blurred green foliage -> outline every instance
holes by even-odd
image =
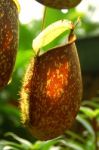
[[[5,132],[4,136],[0,142],[0,150],[6,149],[9,150],[52,150],[53,147],[53,150],[94,150],[98,150],[99,148],[99,98],[95,98],[90,101],[86,101],[82,102],[82,106],[81,107],[74,126],[75,126],[75,128],[71,130],[66,131],[63,135],[55,139],[47,141],[35,141],[33,137],[30,140],[31,134],[29,133],[26,134],[26,131],[24,132],[25,134],[23,135],[16,132],[16,133],[17,134],[10,132],[14,130],[9,130],[9,132],[5,131]],[[1,111],[3,114],[2,116],[5,117],[4,114],[8,115],[13,127],[17,129],[18,129],[20,126],[22,131],[22,127],[19,120],[20,120],[19,113],[17,109],[14,109],[10,106],[6,106],[2,108],[4,109],[0,109],[0,113]],[[5,127],[6,122],[2,124]],[[20,134],[21,138],[19,136]],[[1,126],[2,122],[0,125]],[[14,120],[13,118],[14,116]]]
[[[25,71],[30,60],[33,56],[32,42],[35,37],[41,32],[42,25],[42,21],[40,19],[39,21],[33,20],[30,24],[26,25],[19,24],[19,30],[20,28],[19,37],[19,47],[16,62],[15,68],[13,72],[13,75],[10,82],[7,87],[0,91],[0,146],[0,150],[52,150],[53,147],[56,150],[96,150],[97,147],[99,147],[99,99],[93,99],[90,101],[84,101],[81,108],[76,120],[75,126],[75,130],[67,131],[63,136],[53,140],[45,142],[37,141],[34,138],[27,130],[26,128],[21,125],[20,117],[20,113],[18,109],[18,105],[20,97],[19,95],[21,88],[22,84],[22,80],[24,76]],[[75,9],[71,9],[65,14],[59,10],[55,10],[50,8],[48,8],[45,21],[46,22],[45,27],[54,22],[61,19],[69,19],[75,22],[80,15],[81,22],[75,30],[75,32],[78,38],[78,48],[79,48],[78,52],[80,56],[81,66],[84,72],[89,71],[93,72],[99,70],[99,61],[98,59],[99,53],[98,49],[99,45],[99,41],[94,39],[98,37],[99,31],[99,23],[94,23],[88,18],[87,14],[79,12]],[[66,36],[67,35],[63,34],[53,42],[44,48],[44,50],[48,49],[57,45],[59,45],[65,41]],[[93,50],[92,42],[95,41],[95,45]],[[90,44],[90,38],[91,36],[91,47]],[[94,50],[96,46],[96,51]],[[94,59],[95,56],[95,61]]]

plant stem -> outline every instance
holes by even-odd
[[[45,5],[43,16],[42,22],[42,26],[41,31],[43,31],[45,27],[45,19],[46,19],[47,7]]]
[[[45,26],[45,20],[46,16],[47,8],[45,5],[43,16],[42,23],[41,32],[44,30]],[[37,56],[39,56],[40,50],[41,49],[39,49],[36,55]]]

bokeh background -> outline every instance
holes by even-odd
[[[75,30],[75,34],[77,35],[77,39],[76,43],[81,66],[83,82],[83,95],[81,107],[75,123],[72,128],[68,131],[59,139],[51,140],[53,141],[43,142],[39,141],[32,136],[29,132],[20,122],[20,109],[19,111],[20,92],[22,84],[22,80],[26,69],[30,60],[33,56],[32,42],[35,37],[41,32],[42,24],[42,19],[44,10],[44,6],[40,4],[34,0],[19,0],[20,5],[19,22],[19,45],[17,57],[15,67],[11,78],[8,85],[4,89],[0,91],[0,150],[10,150],[8,149],[17,150],[49,150],[99,150],[99,1],[93,0],[84,0],[76,7],[69,10],[65,9],[63,10],[59,10],[48,8],[47,7],[47,11],[45,21],[45,27],[54,22],[61,19],[68,19],[75,22],[79,16],[81,21],[78,25]],[[50,48],[62,44],[65,40],[66,36],[67,35],[63,34],[55,40],[50,44],[44,48],[45,51]]]

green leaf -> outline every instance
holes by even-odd
[[[17,150],[20,150],[21,146],[18,143],[12,142],[11,141],[2,140],[0,141],[0,148],[2,147],[2,150],[3,148],[6,147],[6,146],[13,147],[13,148],[16,148]],[[1,149],[0,149],[1,150]],[[14,150],[14,149],[13,149]]]
[[[61,143],[68,147],[72,148],[74,150],[85,150],[83,146],[84,145],[82,145],[79,143],[72,140],[64,140],[60,141],[63,142]]]
[[[94,118],[94,110],[90,109],[92,108],[85,107],[81,106],[83,107],[80,107],[80,111],[84,113],[87,117],[92,118],[90,119]]]
[[[90,100],[92,101],[86,100],[85,100],[82,102],[82,106],[85,106],[90,107],[95,109],[99,109],[99,98],[97,97],[95,97]]]
[[[2,148],[4,149],[2,150],[20,150],[11,146],[6,146]]]
[[[91,108],[85,107],[81,106],[83,107],[80,107],[80,111],[84,113],[85,115],[91,119],[95,118],[95,117],[99,116],[99,109],[92,110]]]
[[[87,106],[87,107],[91,106],[93,108],[99,108],[99,105],[94,101],[89,101],[87,100],[83,102],[82,105],[83,106]]]
[[[76,119],[77,119],[77,121],[81,123],[87,130],[92,136],[93,139],[95,139],[95,134],[93,129],[88,121],[79,115],[78,115]]]
[[[71,29],[75,28],[74,27],[71,21],[67,20],[63,19],[65,20],[61,20],[54,22],[56,23],[53,23],[50,25],[45,29],[33,40],[33,44],[32,45],[33,49],[35,52],[37,54],[39,50],[40,49],[48,44],[58,37],[58,36],[67,30]]]
[[[32,147],[32,144],[28,141],[24,139],[19,137],[16,135],[12,133],[9,132],[4,135],[9,136],[10,136],[14,138],[16,140],[21,143],[25,150],[26,149]]]
[[[37,141],[33,146],[33,150],[49,150],[50,148],[51,147],[56,144],[60,141],[60,137],[58,138],[56,138],[52,140],[44,141],[46,142]]]
[[[83,139],[84,138],[79,135],[69,130],[70,131],[66,131],[66,135],[68,135],[74,139],[80,141],[84,143],[86,141]]]
[[[99,116],[99,109],[98,109],[94,111],[94,117],[95,117]]]
[[[89,136],[87,136],[86,141],[84,144],[85,144],[85,150],[96,150],[96,141],[94,139],[94,142],[92,138],[89,134]]]

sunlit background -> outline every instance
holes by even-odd
[[[23,24],[27,24],[33,20],[33,19],[38,20],[40,20],[41,19],[43,14],[44,6],[34,0],[18,0],[20,4],[21,8],[19,16],[20,22]],[[96,0],[82,0],[82,1],[76,8],[78,11],[83,12],[85,13],[86,11],[87,16],[89,16],[91,20],[95,22],[99,22],[99,1],[97,0],[97,2],[94,1]],[[62,11],[63,13],[67,13],[69,11],[66,9],[64,10],[59,10]],[[93,12],[89,10],[94,9],[94,13],[93,14],[90,12]]]

